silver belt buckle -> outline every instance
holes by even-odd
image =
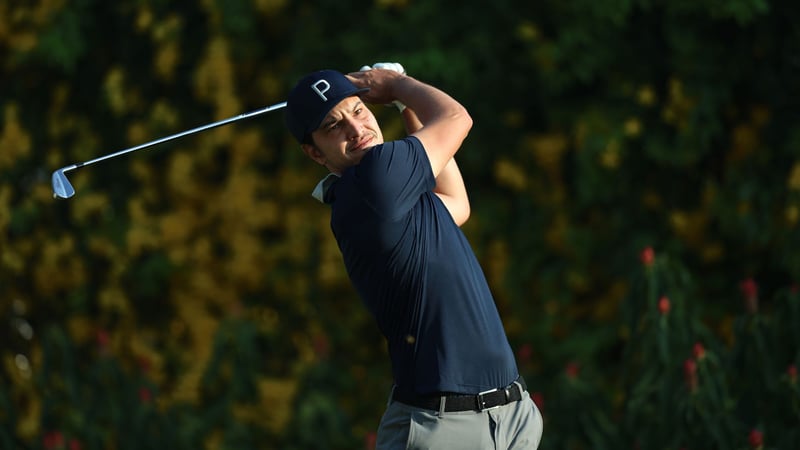
[[[476,395],[478,404],[479,411],[484,411],[493,409],[498,408],[503,405],[497,405],[487,408],[485,405],[484,395],[502,390],[499,388],[495,388],[485,391],[481,392]]]

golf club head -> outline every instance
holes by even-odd
[[[71,197],[75,194],[75,190],[69,181],[64,173],[64,169],[63,168],[56,171],[52,174],[52,184],[54,195],[54,197],[58,197],[66,199]]]

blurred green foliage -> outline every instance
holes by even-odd
[[[309,197],[322,171],[299,152],[276,112],[69,173],[78,195],[67,201],[52,199],[49,177],[55,169],[281,101],[299,75],[325,67],[346,71],[379,61],[401,61],[411,75],[445,90],[467,106],[477,124],[458,156],[472,199],[473,215],[464,228],[483,264],[523,373],[546,418],[542,449],[800,448],[799,328],[800,112],[800,9],[788,0],[631,0],[464,3],[393,0],[307,3],[278,0],[207,1],[178,6],[162,0],[0,2],[0,50],[4,83],[0,84],[0,339],[0,448],[159,448],[370,448],[391,382],[384,342],[349,284],[328,225],[328,211]],[[389,108],[374,108],[390,137],[403,127]]]

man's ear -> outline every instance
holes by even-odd
[[[315,145],[307,144],[301,144],[301,147],[304,153],[317,163],[324,166],[326,164],[327,160],[324,155]]]

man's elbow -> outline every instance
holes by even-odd
[[[473,120],[467,110],[462,106],[460,111],[458,114],[458,119],[460,127],[463,131],[463,135],[465,139],[471,129],[473,125]]]

